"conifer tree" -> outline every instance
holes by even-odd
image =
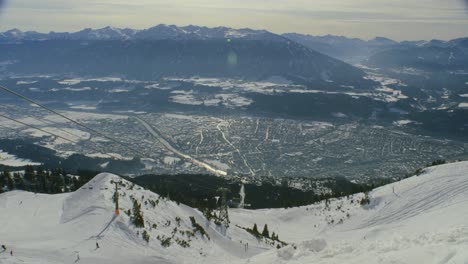
[[[267,238],[269,238],[269,232],[267,224],[266,223],[262,232],[262,236],[263,236]]]
[[[60,170],[58,169],[54,170],[52,170],[51,177],[50,176],[51,184],[51,192],[54,193],[60,193],[64,192],[65,188],[65,183],[62,175]]]
[[[4,192],[4,189],[7,185],[7,180],[3,172],[0,172],[0,193]]]
[[[20,174],[16,172],[16,173],[13,174],[14,181],[16,189],[23,190],[25,190],[25,186],[26,187],[24,182],[23,179]]]
[[[30,183],[34,181],[35,173],[34,169],[31,165],[27,165],[25,168],[25,170],[24,179]]]
[[[133,212],[132,220],[136,227],[144,227],[144,221],[143,216],[141,210],[141,206],[135,198],[134,202],[133,207],[132,213]]]
[[[258,230],[257,224],[255,223],[253,227],[252,231],[255,235],[259,235],[260,234]]]
[[[11,173],[7,170],[5,169],[3,173],[3,176],[5,180],[6,178],[8,188],[9,190],[10,191],[15,189],[15,186],[13,178],[11,175]]]

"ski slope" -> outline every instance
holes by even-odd
[[[271,248],[263,245],[242,229],[231,227],[225,236],[215,224],[208,222],[198,210],[166,200],[151,192],[111,174],[102,173],[74,193],[53,195],[37,194],[21,191],[12,191],[0,195],[0,244],[4,244],[8,247],[7,252],[0,252],[0,263],[45,263],[49,264],[62,263],[146,263],[215,263],[220,259],[238,259],[247,258]],[[132,197],[140,201],[146,228],[136,228],[125,211],[133,207]],[[211,239],[208,239],[197,233],[191,239],[179,231],[193,231],[189,216],[194,216],[197,222],[204,227]],[[115,205],[113,201],[114,187],[113,180],[122,182],[123,186],[119,186],[121,212],[119,216],[114,215]],[[162,247],[156,236],[172,237],[176,226],[178,230],[170,247]],[[190,247],[184,248],[175,243],[175,237],[190,243]],[[251,250],[245,252],[240,240],[251,241]],[[143,240],[141,234],[144,229],[150,234],[149,244]],[[150,200],[159,202],[154,208],[149,202]],[[177,224],[176,217],[180,217],[180,224]],[[101,246],[96,249],[96,241]],[[14,255],[8,254],[12,248]],[[157,227],[153,228],[154,223]]]
[[[351,216],[341,224],[324,224],[325,217],[321,213],[321,206],[309,206],[309,210],[304,212],[304,208],[277,211],[273,216],[270,211],[265,214],[247,215],[242,211],[233,217],[239,220],[248,218],[259,219],[273,223],[270,228],[278,230],[280,235],[284,232],[283,238],[294,240],[296,249],[292,246],[261,254],[241,263],[400,263],[432,263],[436,264],[449,263],[468,263],[468,161],[439,166],[427,168],[423,174],[379,188],[370,193],[371,203],[363,208],[350,206],[347,199],[336,200],[331,203],[331,211],[325,210],[325,215],[340,219],[340,212],[333,208],[342,203],[344,204]]]
[[[461,162],[427,168],[423,174],[376,189],[369,194],[371,203],[362,207],[359,203],[364,193],[298,208],[257,210],[235,209],[229,210],[231,225],[226,234],[218,227],[205,219],[198,210],[164,199],[151,192],[111,174],[102,173],[74,193],[48,195],[16,191],[0,194],[0,243],[8,247],[7,252],[0,252],[0,263],[118,263],[342,263],[468,263],[468,162]],[[280,249],[258,240],[238,226],[251,228],[255,222],[260,230],[268,223],[270,233],[274,232],[289,245]],[[132,208],[132,197],[140,202],[145,222],[145,228],[135,228],[125,211]],[[208,233],[210,240],[198,233],[189,238],[183,232],[193,230],[189,216],[194,216],[196,220]],[[121,215],[115,216],[113,198],[114,186],[112,181],[122,182],[119,188]],[[173,237],[170,247],[163,247],[157,237]],[[147,244],[140,235],[144,229],[150,234],[150,240]],[[174,242],[176,238],[188,242],[190,247],[185,248]],[[154,207],[149,201],[159,201]],[[15,255],[8,254],[12,248]],[[96,241],[101,246],[97,250]],[[250,246],[245,250],[246,242]],[[180,218],[179,225],[176,218]]]

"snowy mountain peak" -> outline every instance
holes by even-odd
[[[395,41],[388,38],[382,37],[376,37],[373,39],[369,41],[372,42],[382,44],[388,45],[392,44],[396,44],[399,43]]]
[[[0,211],[9,213],[0,213],[0,223],[1,243],[14,252],[13,256],[0,251],[0,263],[67,263],[80,261],[80,263],[172,263],[203,263],[207,261],[213,263],[222,258],[236,259],[250,257],[274,246],[257,242],[255,238],[242,229],[233,226],[226,235],[223,228],[206,219],[200,211],[168,200],[126,180],[110,173],[101,173],[75,192],[55,195],[37,194],[21,191],[13,191],[0,194]],[[118,199],[120,214],[115,215],[115,182],[118,187]],[[244,252],[244,246],[239,244],[240,240],[252,243],[252,250],[248,253]]]
[[[3,37],[9,39],[26,39],[30,40],[39,39],[63,39],[86,40],[118,40],[141,39],[155,40],[168,39],[217,39],[230,38],[278,40],[283,40],[283,38],[265,30],[255,30],[246,28],[240,29],[236,29],[225,27],[217,27],[211,28],[192,25],[180,27],[175,25],[160,24],[149,28],[141,30],[136,30],[127,28],[123,29],[109,26],[98,29],[87,28],[80,31],[71,33],[67,32],[51,32],[47,34],[32,32],[22,32],[16,29],[13,29],[6,32],[2,33]]]
[[[5,37],[18,38],[22,38],[24,35],[24,33],[20,30],[16,28],[9,30],[3,33],[3,34]]]

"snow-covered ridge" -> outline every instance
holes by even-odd
[[[24,40],[41,40],[58,39],[81,40],[119,40],[142,39],[154,40],[169,39],[242,39],[269,40],[286,40],[282,37],[265,30],[255,30],[246,28],[240,29],[235,29],[227,27],[216,27],[212,28],[190,25],[181,27],[174,25],[159,24],[151,28],[140,30],[126,28],[106,27],[98,29],[87,28],[77,32],[60,32],[40,33],[33,31],[24,32],[17,29],[13,29],[0,34],[0,40],[9,40],[13,41]]]
[[[247,258],[273,247],[259,242],[244,230],[231,227],[225,236],[219,227],[205,218],[198,210],[168,200],[112,174],[101,173],[75,192],[55,195],[37,194],[21,191],[13,191],[0,194],[0,243],[7,245],[8,251],[0,252],[0,263],[71,263],[75,262],[84,263],[203,263],[215,263],[219,258],[236,259]],[[140,204],[145,224],[144,228],[136,228],[127,212],[134,209],[133,204],[135,200]],[[115,182],[118,182],[120,215],[115,215],[115,207],[114,198]],[[194,217],[195,221],[204,228],[208,237],[195,230],[189,217]],[[251,243],[251,249],[246,253],[240,240]],[[149,235],[149,242],[144,241],[142,234],[146,231]],[[10,249],[14,252],[13,256],[9,255]],[[98,250],[96,243],[100,246]]]
[[[357,196],[330,202],[329,211],[325,210],[324,216],[330,219],[344,219],[340,216],[342,209],[349,214],[341,224],[324,225],[319,221],[323,210],[315,205],[304,208],[286,210],[271,216],[266,216],[261,220],[270,221],[278,219],[275,224],[268,224],[273,229],[290,231],[290,237],[283,236],[286,240],[294,238],[296,242],[294,246],[285,247],[275,252],[271,251],[252,258],[249,263],[408,263],[466,263],[468,259],[468,207],[468,161],[426,168],[422,175],[409,178],[405,180],[378,188],[370,193],[370,204],[363,207],[348,207],[349,199],[356,200]]]
[[[45,195],[16,191],[0,194],[0,240],[15,252],[13,257],[0,250],[0,263],[72,263],[80,256],[79,263],[319,263],[468,263],[468,189],[468,162],[459,162],[424,169],[423,174],[378,188],[369,193],[370,203],[363,206],[361,202],[365,195],[359,194],[296,208],[255,210],[233,209],[229,211],[231,225],[225,236],[213,223],[206,220],[198,210],[166,200],[151,192],[111,174],[100,174],[76,192],[56,195]],[[258,240],[239,227],[251,227],[255,222],[260,228],[265,224],[290,246],[276,249]],[[125,211],[132,208],[133,200],[140,201],[146,228],[135,228]],[[120,206],[122,213],[118,216],[114,216],[113,190],[115,181],[119,182]],[[194,232],[189,216],[194,216],[196,220],[207,232],[209,239],[196,232],[187,238],[187,232]],[[172,238],[170,247],[163,247],[159,239]],[[145,229],[150,235],[150,240],[147,244],[140,235]],[[190,247],[181,247],[181,240],[189,243]],[[95,245],[96,241],[101,246],[98,250]],[[250,246],[246,252],[246,243]]]

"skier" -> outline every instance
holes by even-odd
[[[96,242],[96,249],[99,249],[100,248],[98,242]]]
[[[10,253],[11,256],[13,256],[13,250],[11,250]]]

